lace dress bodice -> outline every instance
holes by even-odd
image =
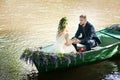
[[[65,34],[60,35],[62,36],[57,36],[56,38],[56,42],[59,44],[65,44]]]
[[[65,45],[66,40],[65,39],[65,35],[68,33],[64,33],[60,36],[57,36],[56,39],[56,41],[53,46],[52,46],[47,49],[42,50],[49,53],[68,53],[76,50],[74,48],[72,45],[68,46]]]

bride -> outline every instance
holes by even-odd
[[[69,38],[69,34],[67,28],[68,22],[67,24],[67,19],[68,18],[64,17],[60,20],[58,27],[57,35],[56,36],[56,42],[51,46],[47,49],[43,49],[44,52],[53,53],[66,53],[75,52],[75,50],[72,44],[74,41],[75,40],[70,40]]]

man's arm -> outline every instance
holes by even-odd
[[[75,35],[75,38],[78,38],[79,37],[81,32],[79,24],[78,27],[77,31]]]
[[[85,35],[87,36],[83,39],[81,39],[81,43],[84,43],[84,41],[88,41],[88,40],[92,39],[95,33],[95,31],[94,26],[90,25],[89,27],[90,27],[89,31],[87,31],[88,33],[87,34],[89,35]]]
[[[90,30],[90,32],[88,34],[87,39],[92,39],[94,37],[95,33],[95,29],[93,25],[91,25]]]

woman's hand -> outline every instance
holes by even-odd
[[[68,42],[65,43],[66,46],[69,46],[73,43]]]
[[[80,40],[76,38],[72,40],[72,43],[75,44],[80,43]]]

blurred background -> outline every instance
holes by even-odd
[[[22,60],[21,62],[19,58],[25,48],[33,48],[47,45],[54,42],[57,30],[58,24],[60,19],[65,16],[68,18],[70,37],[74,36],[75,33],[77,29],[79,21],[79,15],[84,14],[86,14],[88,18],[88,21],[92,23],[95,27],[96,31],[104,28],[108,25],[118,23],[120,23],[120,0],[0,0],[0,80],[22,80],[24,76],[30,73],[31,69],[35,69],[36,71],[35,67],[31,67],[30,65],[26,65]],[[46,74],[43,76],[47,76],[49,80],[50,79],[75,80],[73,79],[80,80],[91,80],[99,80],[105,75],[111,72],[115,71],[119,71],[120,66],[119,68],[120,63],[116,60],[108,60],[100,63],[96,63],[91,65],[81,67],[70,70],[70,72],[62,71],[60,73],[56,72]],[[40,80],[45,80],[44,77],[40,77],[44,75],[39,75]]]

